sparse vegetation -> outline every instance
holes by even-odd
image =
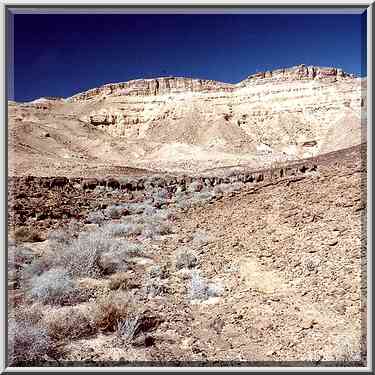
[[[44,240],[40,233],[36,230],[34,228],[26,227],[19,227],[21,228],[17,228],[14,232],[14,239],[18,242],[40,242]]]
[[[163,281],[158,277],[154,277],[156,278],[151,278],[146,282],[145,287],[146,294],[150,296],[150,297],[154,297],[160,295],[161,295],[167,292],[167,288]]]
[[[87,222],[95,224],[100,224],[104,222],[106,218],[102,211],[92,211],[94,212],[90,212],[87,217]]]
[[[72,238],[72,233],[68,233],[70,232],[66,230],[57,230],[49,232],[48,236],[48,240],[55,242],[59,244],[68,245]]]
[[[49,335],[46,329],[39,324],[35,324],[29,321],[30,320],[17,321],[11,318],[8,322],[8,357],[9,361],[12,366],[22,366],[40,363],[45,361],[45,355],[51,354],[55,348],[54,342]]]
[[[196,255],[188,248],[187,247],[183,247],[179,249],[178,250],[176,254],[176,269],[188,268],[192,268],[196,266],[198,262]]]
[[[93,321],[95,322],[95,326],[100,330],[105,332],[107,331],[114,332],[117,328],[118,322],[123,320],[127,318],[129,311],[129,303],[126,296],[118,292],[111,291],[111,293],[98,299],[96,303],[96,307],[93,313]]]
[[[103,229],[104,232],[108,232],[111,236],[126,236],[139,235],[141,234],[143,229],[141,225],[134,223],[108,223]]]
[[[31,286],[30,295],[34,298],[49,304],[58,304],[69,303],[77,294],[76,288],[74,286],[74,282],[66,271],[59,269],[51,269],[38,276],[33,277],[31,281]]]
[[[118,241],[114,241],[107,233],[100,231],[90,233],[82,233],[67,247],[58,256],[57,263],[73,277],[98,277],[102,272],[99,263],[100,255],[109,252],[119,245]]]
[[[89,316],[75,307],[69,307],[63,309],[51,311],[47,314],[43,322],[47,328],[47,331],[50,337],[54,340],[70,340],[77,339],[89,336],[96,332],[95,324]]]
[[[198,271],[193,271],[191,276],[190,291],[190,298],[193,300],[205,300],[210,297],[214,297],[219,296],[223,293],[223,287],[217,284],[208,283],[205,279],[200,276]]]
[[[118,322],[116,333],[117,337],[121,339],[123,342],[127,343],[131,343],[131,342],[140,332],[140,328],[141,328],[139,316],[135,315]]]

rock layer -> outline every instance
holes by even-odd
[[[55,161],[64,159],[64,163],[79,169],[80,160],[93,164],[119,165],[163,171],[186,172],[241,164],[254,168],[268,167],[272,162],[300,159],[349,147],[366,141],[367,79],[357,78],[337,68],[325,68],[300,65],[295,67],[253,74],[237,84],[228,84],[210,80],[173,77],[142,79],[106,85],[60,100],[46,98],[29,103],[9,103],[9,120],[13,136],[10,149],[14,152],[15,168],[24,169],[26,158],[33,159],[32,164],[39,157],[48,157]]]

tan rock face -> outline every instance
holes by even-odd
[[[228,84],[210,80],[172,77],[133,80],[128,82],[109,84],[78,94],[64,100],[45,99],[23,104],[9,103],[9,124],[19,125],[13,148],[27,152],[24,145],[29,145],[34,154],[46,146],[50,147],[49,157],[58,156],[66,161],[83,157],[87,160],[105,161],[105,163],[160,170],[195,171],[231,165],[244,164],[254,167],[268,167],[272,162],[303,158],[352,146],[365,141],[367,100],[366,99],[367,81],[344,72],[340,69],[300,65],[295,67],[257,73],[236,84]],[[39,126],[50,134],[49,143],[37,141],[35,137]],[[95,136],[89,127],[97,129]],[[26,128],[29,136],[25,139]]]

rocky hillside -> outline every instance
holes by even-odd
[[[10,174],[57,175],[81,175],[83,171],[116,166],[123,166],[180,172],[195,172],[205,169],[242,164],[252,168],[268,167],[272,162],[299,159],[345,148],[364,142],[366,115],[366,97],[367,81],[334,68],[300,66],[255,74],[236,84],[228,84],[210,80],[170,77],[151,79],[142,79],[107,85],[84,92],[65,99],[43,98],[27,103],[9,102],[10,158]]]

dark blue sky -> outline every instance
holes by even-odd
[[[362,48],[365,20],[364,16],[351,14],[341,15],[284,14],[268,15],[253,14],[159,15],[118,15],[72,14],[61,15],[15,14],[14,19],[14,91],[16,101],[27,101],[43,96],[70,96],[75,93],[107,83],[125,81],[138,78],[172,75],[211,79],[227,82],[237,82],[254,72],[301,64],[340,67],[349,72],[358,75],[366,75]]]

